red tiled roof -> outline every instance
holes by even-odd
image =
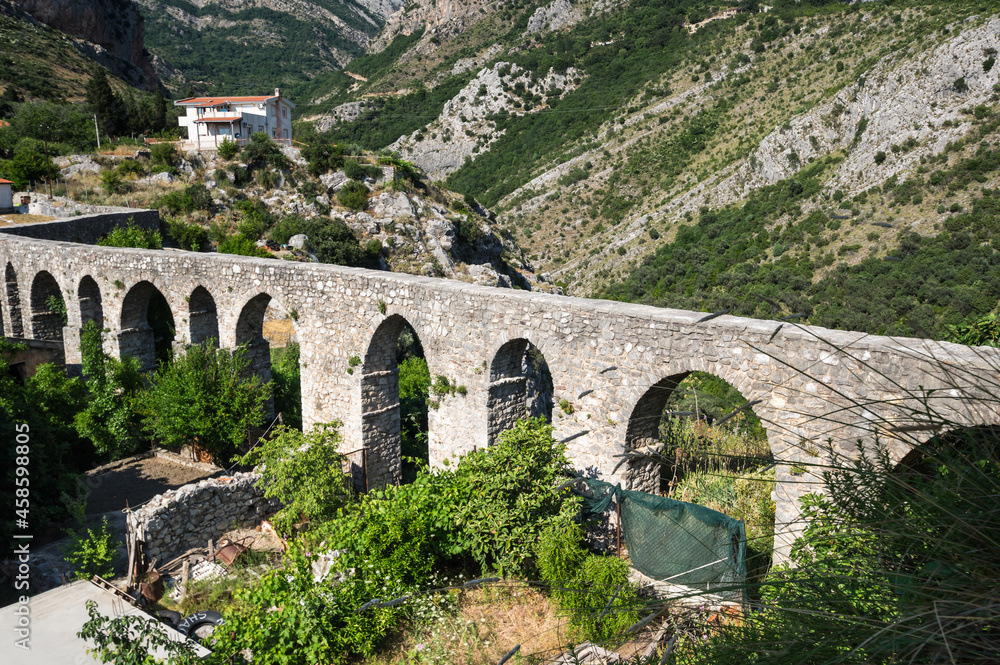
[[[276,98],[273,94],[266,96],[243,96],[221,97],[200,97],[184,99],[175,102],[175,105],[194,106],[213,106],[227,103],[228,102],[248,102],[255,103],[264,102]]]
[[[0,184],[8,184],[12,185],[14,184],[13,181],[8,180],[4,179],[0,179]]]
[[[233,116],[212,116],[200,118],[196,119],[195,122],[221,122],[226,123],[233,122],[237,122],[242,120],[242,115],[235,115]]]

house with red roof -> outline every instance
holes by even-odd
[[[276,88],[272,96],[229,96],[197,97],[178,100],[174,105],[186,108],[186,115],[179,116],[179,126],[187,129],[187,139],[183,149],[215,150],[227,137],[242,145],[255,133],[264,132],[275,142],[291,146],[292,139],[291,116],[295,106],[280,94],[280,90]]]
[[[12,188],[14,183],[12,181],[4,179],[0,179],[0,213],[8,213],[13,212],[13,207]]]

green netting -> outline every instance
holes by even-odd
[[[644,575],[659,581],[698,588],[740,601],[744,598],[743,587],[746,574],[746,540],[744,522],[702,506],[636,491],[624,490],[619,486],[592,479],[582,479],[594,494],[584,499],[584,510],[592,515],[603,514],[615,499],[621,504],[621,528],[632,566]]]

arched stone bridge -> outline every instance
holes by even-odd
[[[268,345],[262,334],[265,311],[273,300],[291,314],[300,344],[303,424],[341,420],[345,450],[365,449],[372,484],[397,482],[400,474],[398,377],[395,354],[399,332],[409,323],[419,336],[432,377],[442,375],[467,392],[446,396],[428,413],[431,466],[440,466],[445,458],[485,446],[531,404],[529,348],[540,350],[551,374],[556,437],[569,438],[568,453],[576,469],[638,489],[657,491],[658,468],[640,460],[618,465],[624,452],[656,443],[660,414],[673,387],[693,370],[707,372],[725,379],[742,393],[765,424],[776,465],[776,560],[783,558],[798,527],[798,497],[817,488],[818,470],[837,456],[855,457],[857,440],[879,432],[897,459],[908,451],[911,437],[927,438],[931,426],[920,396],[933,389],[929,408],[960,424],[997,423],[997,406],[977,389],[994,384],[998,357],[993,350],[869,335],[726,316],[704,321],[701,313],[468,285],[455,281],[343,267],[201,253],[105,248],[88,244],[125,216],[105,215],[56,223],[8,228],[0,236],[0,264],[5,270],[2,325],[5,336],[64,340],[68,365],[79,362],[79,330],[87,320],[102,322],[108,353],[137,355],[148,367],[154,363],[152,332],[146,320],[147,305],[157,291],[166,299],[176,326],[176,345],[217,338],[225,348],[248,345],[258,373],[270,377]],[[66,298],[68,325],[45,302],[57,293]],[[134,214],[143,226],[158,224],[155,212]]]

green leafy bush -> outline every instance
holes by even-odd
[[[160,170],[173,170],[177,163],[178,157],[173,143],[154,143],[150,149],[150,156],[151,162],[154,167],[160,167]]]
[[[190,346],[186,352],[175,356],[172,362],[162,364],[150,381],[150,388],[140,396],[143,424],[162,446],[175,449],[186,443],[196,442],[211,454],[218,463],[227,463],[246,440],[248,427],[261,425],[264,421],[263,404],[271,396],[272,383],[263,383],[256,374],[244,379],[251,365],[244,347],[233,352],[207,344]]]
[[[407,606],[359,609],[374,597],[396,598],[410,589],[380,568],[387,560],[363,555],[364,548],[359,541],[335,558],[331,573],[319,582],[315,581],[312,563],[318,559],[318,554],[305,554],[301,548],[293,546],[286,557],[285,568],[266,571],[258,584],[245,587],[236,591],[233,604],[224,613],[226,629],[215,633],[212,648],[216,653],[229,654],[248,649],[254,654],[254,663],[265,665],[312,665],[319,663],[342,665],[372,657],[388,632],[405,620],[408,613]],[[399,564],[389,566],[390,570],[420,570],[420,558],[406,558],[410,550],[404,548],[386,553]],[[388,549],[401,541],[389,537],[382,541]],[[394,533],[401,538],[420,535],[410,530]],[[400,520],[391,516],[386,518],[390,524]],[[346,575],[342,572],[353,568],[353,572]],[[373,527],[372,533],[384,533]]]
[[[321,217],[309,222],[305,230],[308,236],[317,256],[321,262],[342,265],[364,267],[369,266],[369,259],[352,231],[342,219]]]
[[[112,618],[101,615],[94,600],[87,600],[86,607],[89,617],[76,636],[94,643],[94,648],[88,652],[104,663],[114,663],[118,665],[148,665],[154,662],[152,653],[167,654],[170,665],[196,665],[203,662],[198,656],[191,644],[186,641],[176,641],[144,614],[126,614]]]
[[[174,214],[192,213],[196,210],[210,210],[213,205],[212,195],[202,183],[187,185],[184,189],[166,193],[156,203],[157,207]]]
[[[96,244],[111,247],[127,247],[143,249],[162,249],[162,237],[159,230],[138,227],[133,220],[130,216],[125,227],[117,226]]]
[[[121,174],[114,170],[109,169],[101,172],[100,177],[102,186],[106,194],[112,194],[121,192],[126,189],[122,180]]]
[[[96,531],[88,528],[85,537],[71,529],[66,531],[73,541],[68,548],[64,557],[67,562],[73,565],[75,569],[73,574],[75,579],[88,580],[95,575],[108,579],[114,576],[113,564],[117,553],[117,545],[112,531],[109,525],[107,516],[104,516],[100,527]]]
[[[164,220],[167,227],[167,235],[171,238],[183,249],[197,252],[208,247],[208,237],[205,228],[199,224],[185,222],[183,219],[167,217]]]
[[[269,138],[265,132],[254,132],[243,150],[243,158],[252,172],[267,166],[274,169],[288,169],[291,164],[281,151],[280,146]]]
[[[367,207],[368,201],[368,189],[360,182],[353,180],[346,182],[337,194],[338,201],[345,207],[355,210],[363,210]]]
[[[535,548],[538,571],[542,579],[550,585],[551,595],[583,639],[600,642],[610,639],[638,620],[638,610],[642,605],[635,586],[628,580],[629,566],[626,560],[615,557],[590,554],[584,549],[584,531],[579,525],[570,523],[553,524],[543,531]]]
[[[309,172],[315,176],[340,169],[344,166],[344,146],[328,142],[318,137],[302,150],[302,157],[307,160]]]
[[[218,147],[218,153],[220,157],[226,160],[232,160],[239,152],[239,147],[236,142],[227,136],[223,140]]]
[[[279,221],[269,230],[268,234],[271,240],[281,245],[286,245],[288,241],[292,236],[307,232],[309,224],[306,220],[296,215],[287,215]]]
[[[343,170],[349,179],[360,181],[366,178],[377,179],[381,174],[381,169],[374,165],[362,164],[356,159],[347,159],[344,164]]]
[[[337,430],[339,423],[318,423],[307,433],[287,427],[279,427],[274,435],[249,452],[240,460],[242,464],[260,465],[261,478],[258,483],[267,497],[279,499],[284,506],[272,520],[281,533],[291,533],[291,526],[301,518],[312,521],[332,518],[350,497],[349,477],[343,473],[344,457],[337,449],[341,439]]]
[[[266,249],[257,246],[255,242],[249,238],[239,233],[228,237],[219,243],[218,250],[219,253],[245,256],[261,258],[270,258],[271,254]]]
[[[82,371],[87,380],[86,385],[89,395],[84,406],[73,417],[74,426],[80,435],[91,440],[95,449],[100,455],[115,459],[129,455],[135,452],[143,440],[139,399],[145,386],[138,360],[130,356],[120,359],[112,358],[103,352],[101,330],[95,322],[88,322],[83,327],[80,344],[82,360]]]

